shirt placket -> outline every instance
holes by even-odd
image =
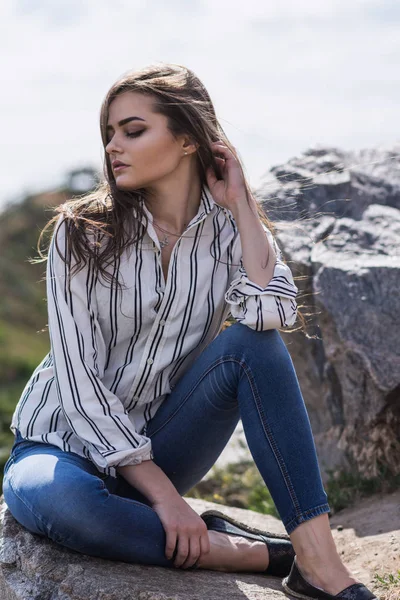
[[[128,394],[128,403],[135,403],[136,407],[147,403],[151,391],[153,378],[148,376],[148,380],[141,391],[139,396],[134,395],[134,392],[140,384],[140,382],[145,370],[149,368],[156,370],[159,356],[161,356],[166,340],[164,332],[162,342],[158,345],[155,357],[149,356],[151,347],[155,337],[159,332],[160,328],[166,328],[167,324],[166,320],[161,318],[165,304],[168,300],[168,293],[170,285],[170,270],[176,258],[176,263],[178,282],[180,277],[179,268],[179,260],[175,255],[179,252],[180,244],[186,233],[196,226],[207,217],[208,212],[204,209],[201,213],[193,218],[183,233],[181,238],[175,245],[171,254],[165,286],[162,291],[163,299],[160,307],[157,313],[150,333],[147,339],[140,364],[137,372]],[[157,258],[161,271],[161,247],[157,236],[152,226],[148,229],[148,233],[153,241],[153,249],[157,254]],[[172,318],[175,313],[176,308],[176,304],[179,300],[179,295],[177,295],[173,308],[170,313]]]

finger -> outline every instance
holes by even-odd
[[[165,554],[167,559],[172,559],[176,547],[177,541],[177,532],[173,530],[168,530],[166,536],[166,541]]]
[[[225,147],[221,146],[216,146],[213,150],[215,159],[226,160],[226,156]],[[218,154],[223,155],[219,157],[218,157],[215,155]]]
[[[178,539],[178,551],[174,564],[174,566],[179,568],[184,562],[187,558],[189,550],[189,543],[188,536],[186,535],[180,535]]]
[[[214,149],[218,149],[223,148],[221,149],[226,149],[230,150],[228,146],[224,142],[218,141],[220,142],[212,142],[211,145]]]
[[[198,559],[200,555],[200,538],[192,536],[189,541],[189,551],[188,556],[184,563],[182,564],[182,568],[186,568],[190,567],[195,564]]]
[[[227,146],[219,144],[218,144],[214,146],[213,150],[223,155],[225,159],[226,160],[235,160],[235,157],[232,151]]]
[[[200,537],[200,541],[201,555],[210,553],[210,543],[208,531],[207,531]]]
[[[219,169],[220,167],[221,172],[224,172],[224,170],[226,166],[227,162],[226,159],[224,159],[216,157],[215,159],[217,162]]]
[[[211,187],[213,187],[218,180],[214,171],[212,167],[209,167],[206,171],[206,173],[208,181],[208,185]]]
[[[216,175],[214,168],[211,166],[206,169],[206,175],[208,179],[208,186],[213,187],[219,180]],[[222,172],[224,172],[224,169],[226,165],[226,159],[218,157],[214,157],[214,159],[217,163]]]

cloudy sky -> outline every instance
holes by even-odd
[[[400,2],[395,0],[180,0],[0,0],[1,108],[1,169],[0,208],[7,202],[17,200],[23,192],[49,188],[63,184],[67,171],[88,165],[101,170],[102,152],[98,121],[101,102],[112,83],[124,72],[154,62],[172,62],[186,65],[198,75],[210,92],[222,125],[243,159],[252,186],[257,186],[269,168],[299,154],[308,147],[322,144],[351,149],[390,144],[399,140],[400,73]]]

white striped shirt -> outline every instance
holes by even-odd
[[[116,477],[115,467],[137,463],[153,458],[151,439],[146,436],[146,426],[177,382],[209,343],[217,336],[229,314],[236,320],[257,331],[292,326],[296,320],[297,306],[295,299],[297,292],[290,269],[282,260],[282,255],[274,237],[263,223],[263,227],[277,255],[273,277],[265,288],[249,280],[243,265],[241,243],[237,225],[231,212],[215,203],[207,185],[202,190],[199,211],[176,242],[171,255],[166,283],[162,272],[160,243],[152,223],[152,213],[142,204],[150,222],[138,249],[132,244],[111,266],[111,270],[125,286],[120,290],[96,274],[91,260],[79,273],[73,275],[68,289],[66,277],[69,270],[55,248],[55,233],[62,256],[67,254],[64,216],[60,215],[49,248],[46,277],[50,350],[33,372],[22,393],[13,415],[10,430],[18,428],[25,439],[52,444],[90,459],[100,471]]]

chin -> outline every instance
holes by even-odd
[[[123,191],[133,191],[139,188],[138,187],[134,182],[129,182],[129,179],[124,180],[122,179],[124,178],[120,177],[116,180],[116,184],[117,188],[122,190]]]

